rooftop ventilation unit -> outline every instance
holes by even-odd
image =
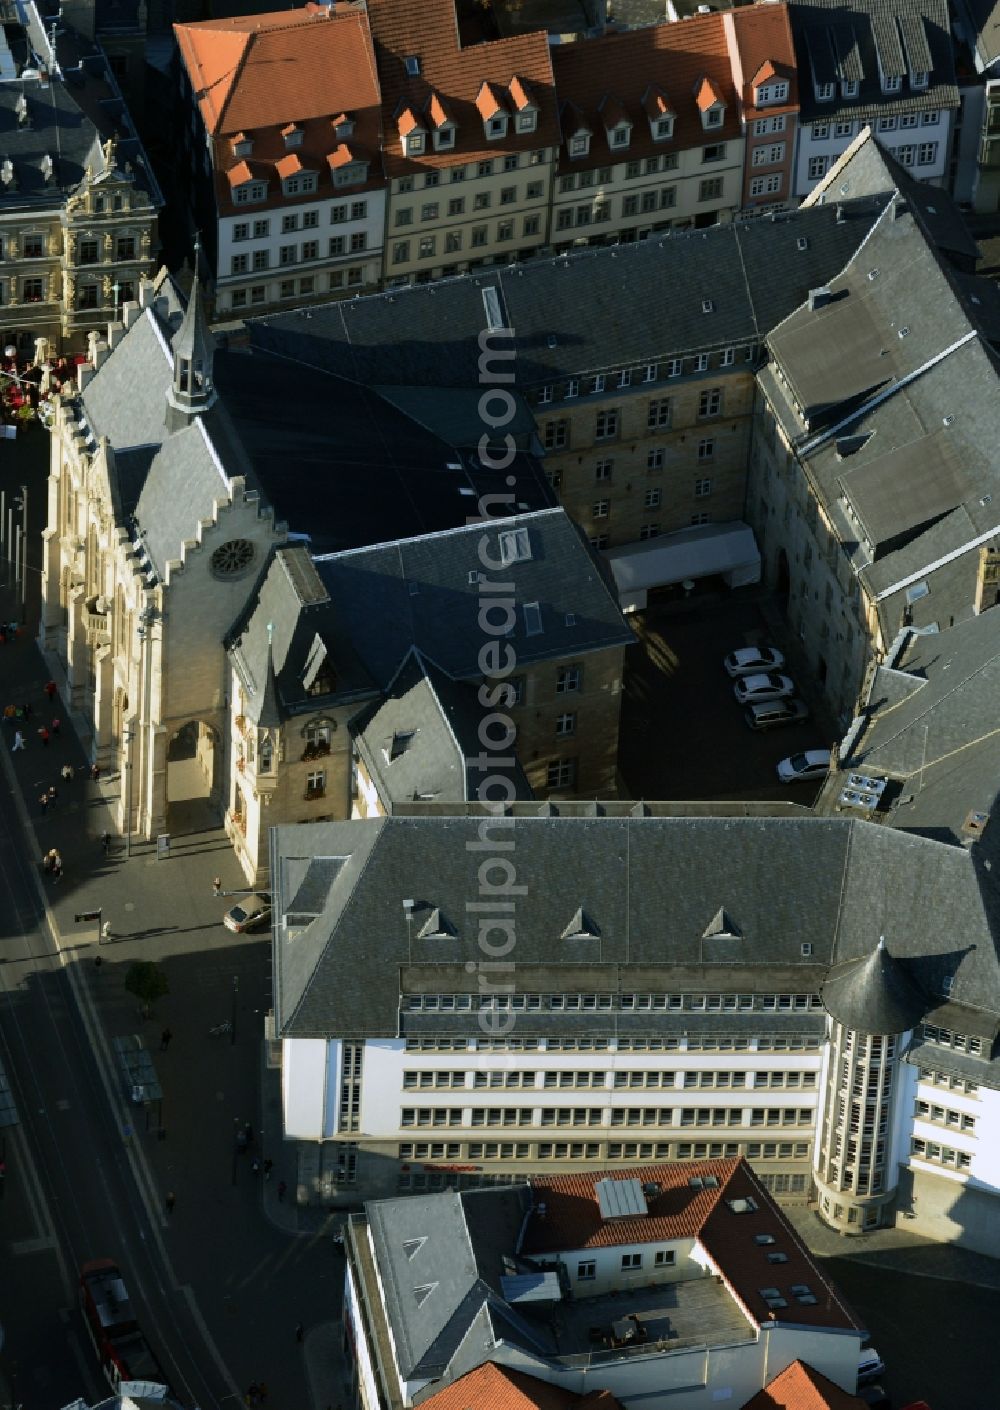
[[[604,1178],[596,1182],[594,1187],[602,1219],[609,1219],[644,1216],[649,1213],[641,1181],[634,1178],[619,1180]]]
[[[838,803],[841,808],[851,808],[866,812],[875,811],[880,803],[888,781],[884,778],[879,778],[853,772],[848,775],[846,784],[839,796]]]

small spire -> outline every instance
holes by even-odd
[[[205,312],[199,273],[201,254],[200,234],[196,234],[194,249],[194,276],[183,320],[172,340],[173,377],[168,396],[168,428],[176,429],[191,417],[209,409],[216,399],[213,375],[214,342]]]

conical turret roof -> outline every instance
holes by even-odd
[[[889,952],[882,936],[877,946],[867,957],[847,962],[833,969],[822,987],[821,996],[827,1012],[845,1027],[870,1035],[896,1035],[913,1028],[922,1018],[928,1007],[928,1002],[921,990]]]

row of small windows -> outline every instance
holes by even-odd
[[[957,1051],[963,1051],[973,1055],[980,1056],[984,1050],[984,1042],[980,1037],[955,1033],[938,1026],[924,1023],[922,1027],[922,1034],[925,1041],[950,1048]]]
[[[973,1115],[919,1099],[915,1104],[914,1115],[920,1119],[960,1130],[967,1133],[975,1133],[977,1118]]]
[[[792,1012],[821,1011],[823,1007],[820,995],[815,993],[751,994],[702,994],[628,993],[547,994],[522,992],[513,994],[429,994],[402,996],[402,1008],[411,1011],[440,1012],[463,1011],[595,1011],[774,1012]]]
[[[936,141],[917,144],[905,144],[892,149],[892,154],[899,163],[905,167],[933,165],[937,161],[939,145]],[[835,158],[828,155],[822,155],[808,159],[808,180],[819,180],[823,178]]]
[[[271,217],[265,217],[249,222],[235,222],[232,228],[232,239],[235,244],[251,239],[269,238],[271,234]],[[320,211],[316,209],[284,214],[280,218],[280,234],[291,233],[300,229],[317,229],[320,223]],[[329,209],[329,222],[334,225],[367,218],[368,208],[367,201],[361,200],[356,202],[332,205]]]
[[[425,202],[420,207],[406,206],[396,208],[393,214],[393,227],[398,228],[413,225],[415,216],[422,222],[439,221],[442,213],[442,205],[439,201]],[[444,204],[444,211],[448,217],[460,217],[466,214],[468,199],[464,196],[456,196],[448,199]],[[493,192],[486,190],[473,194],[470,210],[484,211],[492,208]],[[497,203],[502,206],[519,204],[519,188],[515,185],[500,188]],[[526,183],[523,200],[540,200],[544,195],[544,184],[540,181]]]
[[[544,405],[560,400],[571,400],[583,395],[599,395],[611,390],[651,384],[688,375],[700,374],[715,368],[729,368],[739,362],[752,363],[755,353],[754,345],[749,345],[737,350],[734,346],[711,353],[705,352],[687,357],[672,357],[663,361],[614,370],[585,377],[570,377],[566,382],[541,386],[535,396],[536,405]],[[659,402],[651,402],[647,410],[647,425],[651,428],[670,425],[669,398]]]
[[[484,1186],[503,1186],[521,1182],[524,1177],[519,1174],[457,1174],[434,1171],[428,1172],[406,1172],[400,1172],[396,1188],[401,1192],[419,1193],[441,1191],[447,1189],[472,1189]],[[758,1177],[762,1185],[772,1194],[805,1193],[809,1187],[809,1179],[805,1174],[784,1172],[761,1172]],[[539,1149],[538,1159],[549,1160],[582,1159],[595,1160],[599,1157],[589,1153],[595,1148],[591,1145],[556,1143]],[[651,1150],[661,1150],[659,1145],[630,1143],[617,1149],[609,1146],[607,1159],[649,1161],[652,1157]],[[856,1217],[856,1211],[852,1208],[849,1215]],[[577,1152],[588,1151],[585,1156]]]
[[[465,1070],[429,1069],[404,1071],[403,1089],[445,1089],[486,1088],[525,1089],[543,1088],[578,1089],[616,1088],[649,1089],[685,1088],[720,1089],[735,1088],[814,1089],[818,1078],[815,1071],[724,1071],[622,1070],[616,1071],[571,1069],[548,1071],[498,1069],[494,1070]]]
[[[971,1169],[972,1157],[969,1152],[959,1151],[944,1145],[914,1137],[911,1141],[911,1154],[927,1161],[964,1170]]]
[[[809,1158],[809,1142],[553,1142],[490,1141],[486,1142],[407,1142],[398,1144],[397,1155],[401,1161],[431,1161],[569,1159],[597,1160],[602,1159],[713,1159],[734,1158],[743,1155],[752,1160],[803,1160]]]
[[[925,1083],[968,1095],[978,1094],[979,1085],[973,1081],[947,1073],[936,1070],[919,1067],[919,1074],[920,1080]]]
[[[788,1034],[784,1035],[765,1035],[752,1038],[730,1035],[695,1035],[656,1037],[583,1038],[455,1037],[446,1035],[406,1038],[406,1052],[526,1052],[533,1051],[564,1052],[767,1052],[819,1052],[821,1039],[816,1035]]]
[[[536,166],[545,164],[549,154],[545,148],[527,153],[507,153],[502,158],[486,159],[470,165],[460,165],[449,168],[448,179],[451,184],[457,184],[467,179],[486,179],[500,173],[507,173],[518,170],[521,165]],[[399,194],[408,194],[418,189],[416,176],[402,176],[394,184],[394,191]],[[438,171],[428,171],[420,179],[420,189],[438,188],[442,180],[442,173]]]
[[[400,1127],[544,1127],[548,1126],[599,1127],[634,1126],[722,1126],[741,1127],[812,1126],[814,1118],[813,1108],[778,1107],[749,1109],[741,1108],[629,1108],[573,1107],[540,1108],[511,1106],[487,1108],[443,1107],[403,1107],[400,1111]]]
[[[922,126],[933,126],[939,124],[941,113],[937,110],[928,110],[922,113],[910,113],[878,118],[877,131],[881,133],[898,130],[912,129]],[[850,121],[832,122],[814,122],[810,125],[809,132],[812,141],[828,140],[831,135],[836,138],[853,137],[863,124]]]
[[[560,176],[558,184],[558,191],[563,194],[596,186],[600,188],[611,183],[614,178],[613,167],[601,167],[596,169]],[[665,153],[640,160],[630,160],[625,165],[624,179],[635,180],[642,176],[653,175],[678,169],[679,158],[677,153]]]
[[[275,287],[263,284],[230,291],[227,296],[231,307],[235,309],[263,305],[275,298],[282,300],[295,297],[311,297],[328,289],[332,292],[361,287],[374,282],[375,276],[370,275],[366,266],[350,266],[337,270],[330,271],[325,277],[312,275],[283,280]]]
[[[287,244],[279,246],[277,262],[278,267],[287,267],[320,259],[364,252],[367,247],[367,233],[362,230],[353,232],[348,236],[335,236],[328,239],[325,252],[319,240],[304,241],[300,244]],[[235,275],[266,270],[271,267],[271,252],[267,249],[258,249],[251,252],[233,254],[230,259],[230,274]]]
[[[410,240],[395,241],[392,246],[392,264],[408,263],[412,257],[423,260],[434,257],[440,252],[445,255],[461,253],[465,245],[465,232],[460,229],[444,232],[440,245],[436,234],[422,236],[415,242],[415,257],[411,255],[414,245]],[[494,243],[510,243],[516,238],[516,220],[512,217],[497,222],[493,238]],[[486,225],[472,226],[469,232],[469,248],[484,248],[490,244],[490,227]],[[541,237],[541,216],[528,214],[521,219],[521,237]]]

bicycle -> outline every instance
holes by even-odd
[[[209,1029],[208,1033],[210,1037],[220,1037],[232,1032],[232,1023],[228,1020],[222,1022],[215,1026]]]

